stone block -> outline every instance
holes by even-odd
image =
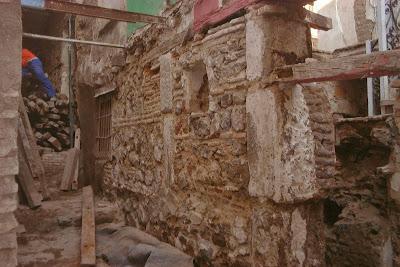
[[[253,231],[252,233],[253,251],[255,266],[324,266],[325,261],[324,257],[323,234],[324,229],[321,224],[315,223],[322,220],[322,206],[317,204],[305,204],[300,206],[278,207],[274,206],[256,207],[253,214]]]
[[[126,61],[126,54],[125,56],[124,52],[120,52],[118,53],[113,56],[112,55],[111,61],[111,65],[114,66],[119,67],[123,67],[125,65]]]
[[[11,231],[3,234],[0,234],[0,251],[4,249],[8,249],[17,248],[17,246],[16,233]]]
[[[174,82],[172,64],[172,56],[169,52],[168,54],[160,56],[159,60],[160,62],[160,84],[161,112],[166,113],[172,112],[173,108],[173,94]]]
[[[13,153],[13,155],[10,155],[6,158],[2,158],[0,161],[0,173],[5,176],[12,175],[17,175],[19,170],[18,158],[17,153]]]
[[[167,180],[169,184],[173,184],[175,179],[174,176],[174,170],[173,166],[175,149],[174,134],[174,119],[173,115],[168,115],[164,118],[163,125],[163,129],[164,157],[163,155],[164,161],[164,169],[166,177],[166,181]]]
[[[265,35],[263,27],[264,22],[262,17],[248,17],[246,24],[246,58],[247,66],[246,71],[247,79],[251,81],[260,79],[262,77],[264,70],[264,59],[266,51]]]
[[[232,109],[231,119],[232,127],[236,132],[242,131],[245,129],[246,119],[246,112],[245,107],[236,107]]]
[[[2,100],[3,98],[2,105],[0,105],[0,118],[17,118],[19,114],[18,113],[19,100],[19,96],[7,95],[2,95]]]
[[[0,196],[0,203],[2,203],[2,205],[0,207],[0,214],[10,213],[15,211],[16,210],[18,205],[18,200],[17,195],[16,193],[13,193],[9,194]]]
[[[11,248],[9,249],[4,249],[0,250],[0,261],[3,267],[12,267],[17,266],[17,249],[15,248]]]
[[[222,108],[226,108],[230,106],[231,104],[232,106],[233,101],[232,94],[226,94],[222,96],[220,102],[221,100],[221,106]]]
[[[16,220],[14,215],[11,211],[10,213],[1,214],[0,217],[0,235],[5,234],[17,228],[18,224],[17,220]]]
[[[0,125],[2,126],[0,129],[0,135],[2,139],[7,139],[11,141],[14,140],[16,140],[17,134],[18,120],[18,116],[11,118],[0,118]]]
[[[389,181],[389,192],[391,199],[393,199],[399,206],[400,204],[400,174],[399,172],[395,172],[397,173],[393,174]]]
[[[16,139],[12,140],[11,138],[0,138],[0,158],[12,157],[16,155],[17,151],[17,144]]]
[[[0,196],[10,194],[19,192],[18,191],[18,184],[17,184],[14,176],[10,175],[11,176],[0,176]]]
[[[284,17],[272,16],[265,16],[247,15],[246,26],[246,55],[247,67],[246,71],[247,79],[252,81],[267,78],[273,69],[279,66],[288,64],[294,64],[311,56],[310,54],[311,50],[310,44],[307,39],[307,34],[296,34],[300,32],[306,33],[308,26],[295,20],[296,14],[290,14],[294,20],[288,20]]]
[[[285,97],[280,89],[272,87],[264,90],[258,90],[249,94],[246,101],[247,117],[247,127],[248,151],[250,175],[249,190],[249,195],[267,197],[276,202],[288,202],[303,201],[315,197],[318,191],[316,184],[314,146],[314,139],[309,124],[309,116],[307,107],[300,87],[289,88]]]

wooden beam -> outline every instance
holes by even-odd
[[[82,221],[81,244],[81,266],[95,266],[96,262],[95,247],[95,211],[93,190],[91,186],[83,187],[82,194]]]
[[[72,181],[73,181],[75,174],[75,169],[78,161],[79,155],[79,150],[75,148],[71,148],[68,152],[63,174],[60,186],[60,190],[65,191],[67,191],[71,190]]]
[[[19,109],[20,116],[21,120],[21,126],[22,126],[28,140],[22,139],[26,151],[30,168],[34,177],[38,178],[40,182],[40,189],[43,196],[43,200],[47,200],[51,197],[47,189],[45,178],[45,172],[43,163],[36,143],[36,139],[34,135],[26,109],[22,98],[20,98]]]
[[[305,16],[304,21],[312,28],[321,30],[326,31],[330,30],[333,28],[332,19],[310,11],[306,9],[304,9]]]
[[[18,181],[19,185],[22,190],[22,192],[26,199],[29,207],[34,208],[41,206],[42,197],[35,187],[32,173],[30,168],[29,168],[27,155],[25,149],[24,145],[22,140],[28,138],[24,135],[25,133],[21,124],[21,119],[18,128],[18,154],[19,168]]]
[[[42,9],[60,13],[65,13],[85,16],[119,21],[130,22],[159,23],[157,24],[165,23],[166,19],[162,17],[139,13],[101,7],[92,5],[80,4],[58,0],[41,0],[33,1],[22,0],[22,7],[29,8]]]
[[[197,0],[194,7],[194,31],[199,32],[222,22],[233,16],[233,15],[242,10],[251,6],[264,3],[270,6],[264,8],[265,13],[273,13],[282,14],[282,8],[289,4],[296,4],[298,7],[314,1],[304,0],[288,0],[284,1],[280,0],[234,0],[224,5],[220,6],[220,0]],[[326,27],[330,20],[326,18],[308,11],[306,14],[306,18],[311,26],[318,27],[322,29]]]
[[[78,149],[78,154],[74,167],[74,172],[72,178],[71,189],[73,190],[77,190],[78,188],[79,167],[80,161],[79,162],[80,147],[80,129],[78,129],[80,128],[76,129],[75,134],[74,147],[77,151]]]
[[[297,83],[305,83],[327,81],[348,80],[361,79],[369,77],[375,77],[396,75],[400,73],[400,50],[390,50],[390,51],[370,53],[370,54],[336,58],[318,62],[313,62],[294,65],[285,66],[275,69],[270,76],[271,81]]]

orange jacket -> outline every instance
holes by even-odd
[[[27,49],[22,49],[22,67],[27,67],[28,63],[29,62],[34,59],[37,58],[32,52]]]

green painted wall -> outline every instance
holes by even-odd
[[[165,2],[165,0],[127,0],[127,7],[128,11],[134,12],[138,12],[148,14],[155,15],[159,15],[160,11],[164,8]],[[146,24],[142,23],[129,23],[128,26],[128,34],[130,34],[139,28],[143,27]],[[176,2],[176,0],[175,0],[171,2]]]

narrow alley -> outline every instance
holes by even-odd
[[[0,267],[63,267],[86,266],[113,267],[209,267],[343,266],[392,267],[400,264],[400,2],[384,0],[0,0],[0,159]]]

